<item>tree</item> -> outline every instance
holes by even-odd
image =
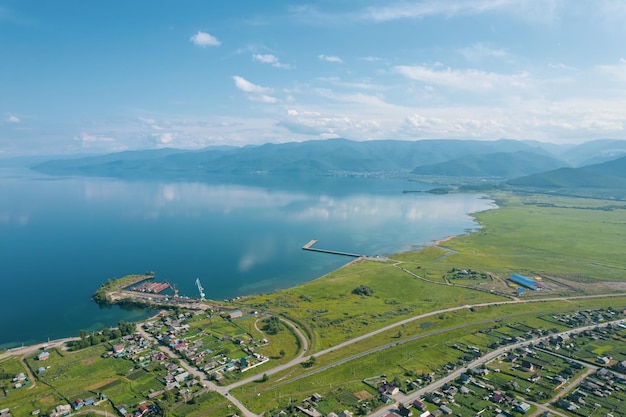
[[[353,290],[352,291],[353,294],[365,296],[372,296],[374,292],[373,289],[367,286],[363,285],[359,285],[358,287]]]
[[[316,362],[316,358],[315,356],[311,356],[308,360],[302,363],[302,366],[305,368],[309,368],[314,366]]]
[[[280,320],[279,318],[275,316],[271,316],[266,322],[265,327],[264,325],[263,330],[269,334],[273,335],[278,333],[284,329],[284,325]]]

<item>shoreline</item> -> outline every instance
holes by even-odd
[[[36,351],[46,345],[50,346],[59,344],[63,345],[68,342],[81,339],[77,336],[70,336],[51,340],[48,342],[42,342],[26,345],[11,347],[4,350],[0,350],[0,359],[15,355],[20,355],[19,351],[24,349],[25,353]],[[376,261],[376,259],[369,257],[363,256],[351,260],[336,268],[311,280],[289,287],[285,287],[274,290],[275,291],[286,290],[297,287],[306,283],[316,281],[322,279],[332,272],[342,269],[365,260],[372,260]],[[433,240],[426,244],[420,245],[412,245],[413,249],[407,250],[410,252],[415,252],[431,246],[438,246],[455,238],[460,236],[467,235],[467,232],[454,235],[448,235],[441,239]],[[483,194],[479,194],[483,198],[490,198],[495,206],[475,212],[467,213],[467,215],[473,219],[476,224],[476,229],[470,233],[480,230],[483,226],[476,221],[475,215],[476,213],[499,208],[494,199]],[[136,322],[141,323],[147,321],[152,320],[161,313],[158,313],[145,319]],[[399,251],[386,256],[383,258],[392,258],[394,254],[402,253],[407,251]],[[238,296],[240,297],[247,297],[260,295],[258,292],[251,294]],[[206,300],[210,302],[214,300]]]
[[[43,351],[49,348],[59,348],[67,351],[67,343],[74,341],[80,340],[80,336],[75,336],[71,337],[67,337],[49,340],[50,341],[13,347],[4,350],[0,350],[0,360],[13,356],[21,356],[33,353],[39,351]],[[143,320],[135,322],[137,323],[141,323],[156,319],[160,316],[161,312],[159,312]]]

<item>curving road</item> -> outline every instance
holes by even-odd
[[[578,296],[504,301],[458,306],[425,313],[402,320],[315,353],[317,357],[321,356],[359,342],[408,323],[440,314],[474,308],[511,304],[598,298],[619,297],[626,296],[626,293],[613,293],[611,294],[586,295]],[[207,378],[206,374],[191,366],[182,360],[181,365],[191,374],[199,377],[205,387],[221,394],[237,407],[245,417],[259,417],[250,411],[238,400],[229,394],[230,390],[258,379],[258,374],[225,386],[218,386]],[[281,318],[295,333],[300,338],[303,348],[297,357],[287,363],[273,368],[264,372],[268,375],[272,375],[302,363],[309,359],[305,357],[309,349],[308,340],[299,328],[292,323]],[[40,344],[13,349],[0,354],[0,359],[8,356],[32,354],[45,346],[62,348],[67,342],[80,338],[67,338]],[[407,395],[398,396],[397,400],[404,403],[412,401],[427,391],[435,389],[447,382],[459,376],[464,370],[458,370],[423,389]],[[351,357],[340,360],[307,374],[307,376],[320,371],[390,347],[395,344],[407,342],[425,335],[418,335],[360,353]],[[490,360],[507,350],[543,339],[538,338],[530,341],[521,342],[492,352],[475,361],[467,367],[473,367]],[[177,354],[166,346],[159,345],[159,349],[172,358],[180,358]],[[150,334],[143,330],[142,323],[137,323],[137,331],[150,340],[155,340]],[[383,416],[388,410],[388,406],[378,412],[370,414],[371,417]],[[470,323],[457,326],[453,328],[439,329],[439,332],[470,325],[476,323]],[[587,326],[591,328],[599,325]]]
[[[547,341],[549,338],[560,335],[568,335],[582,331],[599,327],[605,327],[611,324],[622,322],[623,318],[613,321],[585,326],[545,336],[538,337],[506,346],[488,353],[462,368],[456,370],[445,377],[438,380],[429,385],[424,387],[409,394],[397,394],[393,397],[396,401],[393,407],[397,409],[400,403],[405,404],[410,403],[420,398],[428,392],[435,390],[447,383],[456,379],[468,369],[477,367],[494,359],[508,351],[542,341]],[[383,417],[391,410],[387,407],[383,407],[375,412],[368,414],[367,417]]]

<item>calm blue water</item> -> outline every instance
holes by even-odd
[[[425,193],[402,193],[403,190],[426,190],[430,186],[405,180],[331,178],[309,179],[286,178],[210,179],[200,182],[131,181],[91,178],[55,178],[27,171],[0,169],[0,280],[3,296],[0,305],[0,348],[77,335],[80,329],[93,330],[116,324],[120,319],[135,320],[148,316],[146,311],[98,307],[90,298],[94,290],[108,278],[155,270],[158,279],[176,283],[182,295],[197,296],[194,280],[199,276],[208,298],[219,299],[270,291],[291,286],[314,279],[348,262],[352,258],[302,251],[301,247],[311,239],[318,239],[318,247],[371,255],[398,252],[477,227],[467,213],[493,208],[493,203],[476,195],[433,195]]]

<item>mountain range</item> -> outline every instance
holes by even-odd
[[[88,176],[193,178],[215,175],[326,175],[373,175],[383,173],[446,177],[466,177],[500,179],[512,187],[565,188],[579,187],[588,188],[626,188],[626,141],[605,139],[574,145],[558,145],[529,140],[525,141],[502,139],[494,141],[464,140],[459,139],[404,141],[395,140],[353,141],[345,139],[330,139],[239,147],[214,147],[196,150],[165,149],[123,152],[82,158],[57,159],[35,164],[32,169],[54,175],[84,175]]]

